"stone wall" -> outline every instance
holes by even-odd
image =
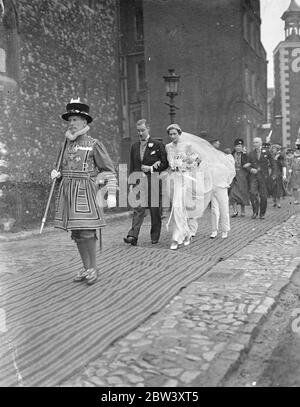
[[[64,112],[66,105],[72,97],[79,97],[90,105],[90,112],[94,119],[91,128],[91,136],[103,140],[117,167],[120,157],[119,110],[119,89],[117,43],[117,5],[115,0],[103,0],[91,2],[83,0],[20,0],[15,3],[18,19],[18,42],[10,46],[18,47],[18,53],[11,53],[18,56],[19,72],[18,85],[15,94],[4,94],[4,114],[1,125],[2,129],[1,141],[5,147],[7,167],[9,178],[2,190],[2,206],[8,213],[1,209],[0,218],[15,218],[15,224],[21,227],[25,217],[35,219],[46,203],[43,191],[47,191],[51,182],[49,174],[54,165],[67,126],[60,116]],[[19,206],[7,204],[15,199]],[[32,204],[32,198],[36,199],[36,203]]]

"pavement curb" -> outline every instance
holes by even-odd
[[[8,232],[0,233],[0,242],[8,242],[12,241],[21,240],[34,236],[40,235],[40,229],[32,229],[32,230],[17,232],[16,233]],[[111,223],[125,219],[131,217],[132,213],[132,211],[125,211],[127,212],[118,213],[114,213],[105,215],[105,219],[108,224]],[[54,228],[54,226],[46,226],[48,227],[44,227],[42,234],[46,234],[53,232],[57,232],[59,229]]]

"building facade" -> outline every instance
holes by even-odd
[[[284,13],[281,18],[285,23],[285,40],[279,43],[273,52],[274,64],[274,76],[275,94],[273,108],[274,111],[272,123],[272,142],[276,142],[286,146],[294,147],[295,141],[299,137],[300,115],[300,8],[295,0],[291,0],[289,7]]]
[[[266,121],[267,109],[267,69],[266,54],[260,39],[260,0],[162,0],[135,0],[135,15],[139,15],[140,19],[127,11],[133,4],[133,0],[121,0],[121,8],[122,64],[123,74],[125,88],[124,93],[127,97],[128,105],[122,110],[129,121],[122,135],[129,143],[136,138],[134,120],[142,114],[146,114],[150,122],[153,136],[168,141],[165,130],[169,122],[168,108],[164,103],[168,102],[163,76],[167,74],[169,69],[173,69],[180,75],[179,94],[175,99],[177,107],[175,121],[179,123],[185,131],[198,134],[204,131],[211,137],[217,137],[221,140],[223,148],[231,146],[235,137],[243,137],[249,148],[261,125]],[[133,83],[135,87],[136,104],[129,100]],[[138,85],[143,82],[143,88],[138,91]],[[142,34],[138,35],[138,28]]]

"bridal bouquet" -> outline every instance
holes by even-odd
[[[196,153],[181,153],[177,155],[176,155],[170,164],[171,169],[175,171],[181,171],[179,172],[185,171],[189,171],[193,169],[194,168],[198,167],[201,161],[199,157]]]

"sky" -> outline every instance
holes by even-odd
[[[284,26],[284,22],[281,18],[282,14],[287,10],[290,4],[291,0],[260,0],[261,8],[261,18],[262,22],[261,27],[261,40],[264,47],[267,53],[268,67],[268,87],[274,87],[273,59],[273,51],[279,43],[285,39]],[[296,0],[297,4],[300,5],[300,0]]]

